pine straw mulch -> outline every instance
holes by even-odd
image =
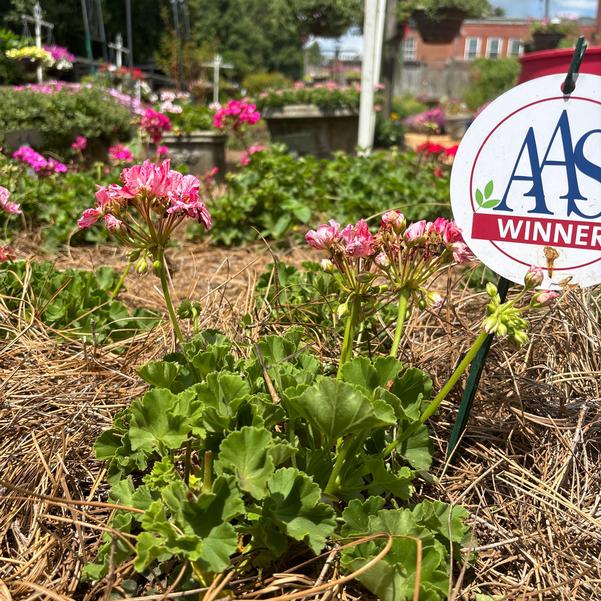
[[[444,462],[446,444],[460,395],[456,391],[430,425],[438,448],[432,482],[423,485],[418,494],[465,505],[471,513],[476,558],[463,557],[464,569],[454,575],[452,599],[474,599],[477,592],[502,595],[504,599],[571,600],[601,600],[601,488],[599,375],[601,371],[599,307],[591,291],[569,290],[557,306],[533,318],[531,344],[517,352],[505,343],[494,343],[461,449],[452,465]],[[16,335],[0,349],[0,591],[0,600],[21,599],[107,599],[122,586],[120,570],[94,588],[79,584],[80,568],[93,557],[101,534],[107,529],[111,508],[107,506],[103,464],[93,458],[92,443],[111,422],[111,416],[145,390],[135,371],[136,366],[157,358],[174,345],[166,325],[119,346],[98,348],[78,342],[60,343],[40,322],[16,323],[0,302],[0,322]],[[238,317],[253,308],[256,276],[272,258],[268,249],[258,246],[233,251],[188,245],[172,253],[176,296],[203,300],[203,327],[219,327],[234,336]],[[453,301],[440,314],[423,314],[409,323],[401,358],[432,373],[436,386],[441,384],[473,340],[482,316],[483,295],[457,288],[448,291]],[[222,597],[252,599],[366,599],[359,588],[344,581],[337,566],[336,546],[308,568],[293,566],[260,582],[228,573],[197,597],[208,601]],[[120,252],[106,248],[93,251],[74,250],[56,260],[61,267],[125,266]],[[128,304],[162,308],[161,298],[154,279],[131,276],[123,298]],[[301,249],[283,257],[298,262],[309,256]],[[146,599],[183,598],[169,590]]]

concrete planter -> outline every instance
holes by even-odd
[[[319,157],[326,157],[337,151],[354,152],[357,144],[358,126],[358,115],[356,111],[348,110],[342,110],[324,111],[314,105],[291,105],[276,109],[266,109],[263,114],[273,142],[286,144],[291,152],[296,155],[313,155]]]
[[[473,118],[472,114],[459,114],[457,115],[447,116],[445,119],[445,133],[455,140],[460,140],[464,135]]]
[[[225,147],[227,136],[218,132],[206,131],[198,131],[180,135],[168,134],[163,137],[162,143],[169,148],[169,155],[174,165],[181,164],[187,165],[192,174],[202,175],[216,166],[219,170],[217,178],[222,180],[225,170]]]

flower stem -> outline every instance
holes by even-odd
[[[352,438],[346,438],[348,439],[343,439],[341,444],[337,445],[338,449],[336,460],[334,466],[324,490],[324,494],[332,495],[337,486],[337,480],[352,444]]]
[[[203,492],[210,492],[212,489],[212,482],[213,460],[213,455],[211,450],[204,452],[203,473]]]
[[[428,405],[420,417],[420,423],[425,423],[429,417],[434,414],[440,404],[446,397],[453,388],[461,376],[469,366],[475,357],[478,351],[488,337],[488,333],[483,330],[479,335],[470,348],[447,382],[432,401]]]
[[[157,253],[157,259],[159,263],[159,275],[163,294],[167,309],[170,316],[176,337],[181,345],[185,342],[183,335],[178,322],[174,307],[172,302],[166,275],[166,269],[167,269],[164,257],[164,249],[160,246]]]
[[[399,347],[404,328],[404,325],[407,311],[409,298],[409,290],[402,288],[399,297],[397,319],[395,333],[393,342],[390,353],[390,357],[397,357]]]
[[[337,377],[340,378],[344,364],[349,361],[352,355],[352,350],[355,333],[361,306],[361,300],[355,296],[349,301],[350,305],[349,314],[346,321],[339,366]]]
[[[132,265],[133,261],[129,260],[119,280],[110,295],[113,300],[117,295],[121,289],[128,274]]]
[[[475,357],[478,351],[487,339],[488,335],[484,330],[479,335],[470,348],[447,382],[432,401],[428,405],[421,415],[418,421],[412,423],[402,434],[399,438],[391,442],[384,451],[384,457],[388,457],[392,451],[409,438],[416,431],[418,427],[426,422],[436,411],[441,403],[453,388]]]

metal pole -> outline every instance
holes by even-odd
[[[129,52],[128,55],[128,66],[133,69],[133,40],[132,25],[131,4],[131,0],[125,0],[126,14],[126,24],[127,44]]]
[[[81,0],[82,13],[83,17],[84,24],[85,40],[85,45],[87,57],[90,62],[91,68],[91,73],[94,74],[95,70],[92,47],[90,31],[87,11],[86,0]]]
[[[220,72],[220,67],[222,63],[222,59],[221,55],[217,54],[214,58],[213,67],[213,103],[218,104],[219,102],[219,94]]]
[[[177,59],[178,89],[181,88],[182,81],[183,77],[183,69],[182,46],[181,34],[180,27],[179,17],[178,0],[171,0],[173,16],[177,47]]]
[[[41,34],[42,24],[42,11],[39,2],[36,2],[33,8],[34,23],[35,39],[35,44],[38,49],[42,49],[42,38]],[[41,64],[36,67],[36,78],[38,83],[42,83],[43,79],[43,73]]]
[[[549,18],[550,6],[550,0],[545,0],[544,7],[544,16],[545,20],[548,20]]]

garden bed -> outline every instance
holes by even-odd
[[[436,447],[432,481],[418,488],[417,499],[435,498],[465,506],[470,512],[476,554],[474,564],[463,558],[464,570],[455,575],[456,599],[474,599],[476,592],[511,599],[534,598],[582,600],[599,599],[601,531],[597,506],[601,465],[599,454],[599,381],[599,308],[592,292],[571,291],[561,304],[532,318],[531,343],[518,352],[501,340],[495,342],[456,465],[446,465],[443,458],[459,392],[453,393],[430,423]],[[76,343],[61,345],[39,320],[26,323],[6,314],[0,297],[0,319],[21,334],[3,347],[0,357],[0,451],[3,509],[0,519],[0,592],[9,599],[74,599],[135,598],[126,565],[114,570],[95,587],[79,583],[82,564],[92,560],[113,509],[106,502],[103,463],[95,460],[91,445],[100,432],[110,425],[113,415],[145,390],[134,370],[148,360],[157,359],[173,347],[172,335],[166,325],[121,344],[120,355],[115,348]],[[170,253],[177,298],[203,298],[203,328],[218,327],[231,336],[240,337],[239,317],[252,311],[258,274],[274,259],[269,249],[256,245],[231,251],[186,244]],[[448,291],[456,310],[426,313],[408,322],[401,360],[428,370],[438,388],[467,348],[456,341],[473,339],[486,298],[456,285]],[[281,565],[274,576],[239,578],[230,571],[200,598],[271,598],[290,593],[290,599],[318,595],[320,599],[367,598],[355,582],[341,582],[335,544],[311,566]],[[124,267],[121,251],[107,246],[101,250],[73,249],[58,258],[58,266],[89,268],[101,265]],[[130,276],[123,299],[127,304],[162,310],[161,296],[154,278]],[[158,582],[145,598],[197,598],[174,593]],[[285,253],[285,259],[297,264],[313,256],[304,246]],[[324,336],[316,350],[325,359],[336,355],[332,338]],[[37,253],[19,240],[21,255]],[[276,320],[270,327],[272,333],[283,330]]]

